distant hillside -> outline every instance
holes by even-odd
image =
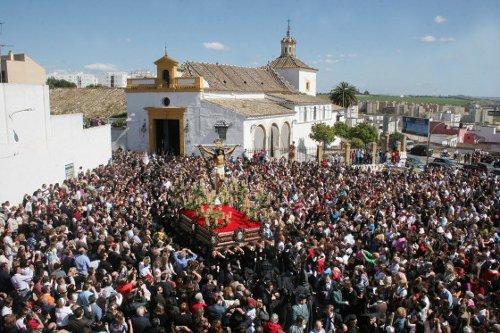
[[[118,88],[57,88],[55,89],[50,89],[50,102],[52,114],[61,114],[82,113],[87,118],[96,118],[98,117],[107,119],[111,117],[126,114],[126,98],[124,89]]]
[[[404,102],[422,104],[432,104],[445,105],[462,106],[466,106],[472,103],[477,103],[487,105],[493,103],[493,101],[486,99],[478,99],[470,97],[462,96],[408,96],[400,97],[402,96],[384,95],[357,95],[358,101],[373,101]],[[329,94],[323,93],[317,96],[327,99]]]

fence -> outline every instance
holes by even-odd
[[[288,159],[291,151],[287,148],[277,148],[275,149],[246,149],[246,155],[249,159],[262,160],[271,158],[276,159],[283,158]],[[294,160],[301,162],[304,162],[317,160],[317,147],[306,147],[302,148],[295,148],[295,156]]]

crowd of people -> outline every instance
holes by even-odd
[[[117,150],[109,165],[99,167],[58,184],[43,185],[40,189],[24,197],[21,203],[2,203],[0,210],[0,332],[8,332],[207,332],[323,333],[338,332],[500,332],[498,320],[499,291],[498,252],[500,239],[498,231],[500,190],[498,177],[477,171],[431,169],[420,173],[402,169],[390,169],[374,172],[335,163],[291,162],[287,159],[237,160],[226,165],[227,176],[248,185],[250,199],[265,191],[270,197],[269,204],[261,208],[262,240],[217,250],[205,250],[176,229],[179,213],[190,190],[199,184],[210,187],[210,172],[202,158],[151,156],[145,160],[141,154]]]

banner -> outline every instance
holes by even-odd
[[[403,123],[402,132],[404,133],[427,137],[428,136],[429,126],[429,119],[425,118],[409,117],[403,117]]]

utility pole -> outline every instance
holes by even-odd
[[[3,83],[3,79],[2,62],[2,47],[11,47],[14,45],[1,44],[0,42],[0,83]],[[4,22],[0,22],[0,37],[2,34],[3,30],[3,26]]]

